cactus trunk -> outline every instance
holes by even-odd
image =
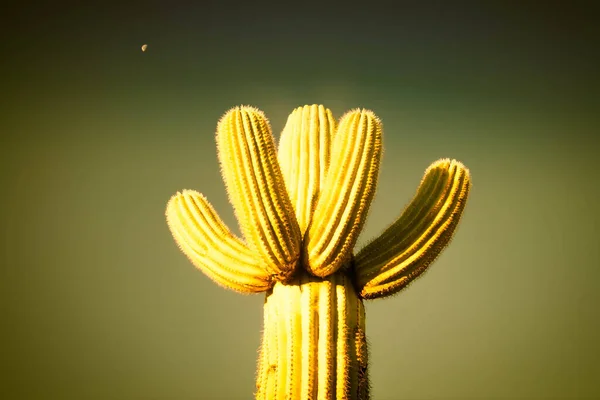
[[[362,301],[357,295],[350,278],[343,270],[323,278],[315,277],[303,272],[287,283],[276,283],[266,296],[264,307],[264,328],[259,360],[256,398],[268,400],[335,400],[368,400],[367,349],[365,330],[365,313]]]

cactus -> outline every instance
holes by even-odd
[[[296,108],[288,118],[277,149],[268,121],[262,112],[252,107],[237,107],[227,112],[218,123],[216,137],[223,178],[245,241],[232,234],[203,195],[190,189],[179,192],[169,200],[166,212],[167,222],[176,243],[193,264],[218,284],[241,293],[266,293],[264,308],[264,328],[258,366],[256,398],[272,400],[287,399],[364,400],[369,398],[368,363],[363,300],[380,298],[397,293],[422,274],[449,242],[464,209],[471,184],[469,171],[458,160],[440,159],[427,169],[414,197],[397,220],[379,236],[354,255],[354,248],[375,192],[382,150],[382,123],[371,111],[357,109],[346,113],[337,124],[330,111],[322,106],[313,105]]]

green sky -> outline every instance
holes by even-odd
[[[359,247],[392,222],[411,198],[427,166],[440,157],[458,158],[470,168],[473,180],[472,194],[454,240],[424,278],[391,299],[366,302],[373,399],[530,399],[599,397],[600,277],[598,154],[597,22],[591,9],[499,2],[477,7],[392,3],[330,9],[319,5],[190,5],[165,2],[101,8],[57,4],[44,8],[24,8],[7,13],[11,24],[3,26],[2,115],[0,122],[0,233],[2,344],[0,397],[12,399],[251,399],[261,331],[263,295],[244,296],[222,289],[192,267],[173,242],[164,220],[165,203],[174,192],[189,187],[205,194],[231,229],[239,232],[221,180],[214,138],[216,123],[226,110],[241,103],[256,106],[269,116],[276,138],[293,107],[316,103],[327,105],[337,117],[352,107],[370,107],[383,121],[385,149],[377,194]]]

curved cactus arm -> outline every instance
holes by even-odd
[[[314,211],[316,202],[329,167],[331,140],[336,128],[337,123],[330,110],[321,105],[314,104],[296,108],[289,116],[280,138],[278,150],[278,159],[290,198],[302,233],[304,233],[310,222]]]
[[[254,293],[263,292],[274,286],[271,278],[263,266],[259,265],[253,252],[239,239],[233,235],[220,219],[214,209],[202,194],[191,190],[184,190],[183,193],[178,193],[169,200],[166,211],[167,222],[171,232],[178,246],[194,265],[219,285],[243,293]]]
[[[304,258],[307,270],[314,275],[321,277],[327,276],[335,272],[351,258],[354,246],[366,219],[368,211],[375,192],[382,150],[382,128],[380,120],[370,110],[357,110],[349,112],[342,117],[331,144],[331,159],[336,161],[331,163],[315,208],[313,218],[304,238],[306,254]]]
[[[414,198],[397,220],[377,238],[362,249],[354,258],[354,266],[356,273],[356,286],[361,296],[366,299],[384,297],[398,292],[423,273],[436,258],[450,241],[464,209],[471,185],[470,173],[464,165],[455,160],[441,159],[432,164],[427,170]]]
[[[301,234],[285,185],[277,159],[276,149],[270,126],[265,116],[260,110],[250,107],[236,107],[225,114],[218,124],[216,138],[222,173],[230,200],[236,213],[241,229],[248,244],[264,262],[266,267],[276,280],[286,281],[295,271],[300,254]]]

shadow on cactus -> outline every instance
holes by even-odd
[[[322,106],[313,105],[296,108],[288,118],[277,149],[268,121],[262,112],[252,107],[237,107],[227,112],[218,123],[216,139],[223,178],[245,240],[232,234],[203,195],[189,189],[173,196],[168,203],[166,213],[168,225],[177,244],[194,265],[221,286],[243,293],[265,292],[264,325],[256,385],[256,399],[339,399],[364,400],[369,398],[368,363],[363,300],[381,298],[398,292],[423,273],[448,243],[462,214],[471,185],[469,172],[458,160],[440,159],[428,168],[414,197],[397,220],[379,236],[354,255],[354,248],[375,192],[382,150],[382,128],[380,120],[370,111],[357,109],[346,113],[337,123],[330,111]]]

